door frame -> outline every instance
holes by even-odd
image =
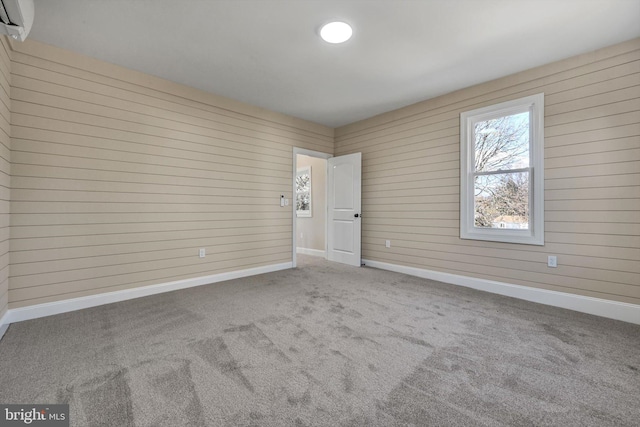
[[[293,160],[292,183],[292,196],[290,205],[292,210],[292,268],[296,268],[297,264],[297,249],[296,245],[297,241],[297,227],[296,204],[296,187],[297,165],[297,155],[303,155],[327,160],[328,159],[333,157],[332,154],[311,150],[293,147]],[[328,211],[325,217],[325,260],[327,256],[328,244],[327,237],[328,239]],[[328,180],[325,178],[325,193],[328,198]],[[325,202],[325,210],[327,209],[328,203]]]

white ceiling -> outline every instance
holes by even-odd
[[[210,92],[329,126],[336,127],[475,84],[640,36],[640,0],[173,0],[35,0],[36,16],[30,38]],[[320,25],[335,19],[347,21],[354,27],[353,39],[341,45],[326,44],[318,36]]]

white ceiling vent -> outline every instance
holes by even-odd
[[[24,41],[31,30],[34,18],[34,5],[33,0],[0,0],[0,34],[5,34],[16,40]]]

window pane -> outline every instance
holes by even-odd
[[[524,172],[475,176],[474,186],[474,226],[482,228],[529,229],[529,172]]]
[[[303,174],[300,174],[296,176],[296,192],[302,192],[307,191],[307,193],[310,189],[310,175],[307,173]]]
[[[484,121],[476,122],[474,128],[474,164],[476,172],[516,169],[529,167],[529,111]]]
[[[296,210],[299,211],[306,211],[310,209],[310,193],[308,192],[303,192],[301,193],[297,193],[296,196]]]

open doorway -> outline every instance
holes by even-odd
[[[296,252],[308,255],[326,257],[326,164],[328,160],[299,154],[297,158],[296,195]]]
[[[332,157],[330,154],[294,148],[294,178],[293,207],[294,211],[293,232],[293,267],[297,266],[297,253],[322,257],[326,259],[327,255],[327,159]]]
[[[292,267],[297,267],[297,252],[313,255],[319,255],[328,260],[359,267],[361,263],[361,209],[362,155],[358,152],[335,157],[329,154],[302,149],[293,148],[293,201],[292,205],[293,223]],[[325,217],[321,220],[315,223],[309,219],[321,215]],[[325,175],[315,174],[313,170],[324,171]]]

